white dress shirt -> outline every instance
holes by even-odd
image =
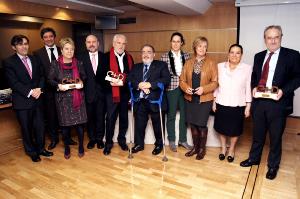
[[[116,56],[118,60],[119,65],[121,73],[125,72],[124,71],[123,57],[125,56],[125,52],[122,53],[122,55],[120,55],[116,52],[114,50],[114,53]]]
[[[267,81],[266,83],[266,87],[271,88],[272,86],[273,79],[277,63],[280,51],[280,47],[279,49],[275,51],[273,55],[271,57],[269,64],[269,69]],[[263,67],[265,63],[268,58],[268,57],[271,52],[268,50],[265,57],[263,64]],[[262,70],[263,72],[263,68],[262,66]]]
[[[91,61],[93,67],[93,65],[92,58],[94,54],[95,56],[96,64],[96,68],[98,65],[98,51],[97,51],[93,53],[89,52],[90,61]],[[97,70],[97,68],[95,69]],[[95,72],[96,72],[96,71],[95,70]]]
[[[183,66],[182,64],[181,55],[180,51],[177,55],[174,51],[171,50],[172,54],[173,54],[175,69],[177,76],[180,76],[182,71]]]
[[[48,57],[51,63],[51,52],[50,48],[53,48],[54,49],[53,52],[56,59],[57,61],[58,57],[58,51],[56,45],[51,46],[53,47],[45,46],[48,56]]]

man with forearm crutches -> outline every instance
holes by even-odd
[[[143,63],[135,64],[132,70],[128,76],[128,82],[131,82],[133,94],[134,97],[139,99],[134,105],[134,130],[135,132],[134,137],[135,145],[132,149],[132,153],[136,153],[140,151],[144,150],[144,146],[145,130],[147,125],[148,119],[148,115],[150,114],[153,126],[154,133],[156,141],[155,142],[155,147],[151,154],[158,155],[163,149],[163,142],[164,116],[167,109],[167,104],[164,93],[159,103],[160,107],[156,103],[150,103],[160,98],[162,87],[158,87],[159,83],[166,86],[170,83],[170,74],[167,67],[167,64],[161,61],[153,60],[155,53],[154,47],[146,43],[142,48],[142,59]]]

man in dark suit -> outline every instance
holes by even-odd
[[[41,29],[40,36],[43,41],[45,46],[41,48],[34,52],[34,55],[41,61],[44,77],[47,80],[49,69],[53,60],[57,60],[58,56],[62,54],[60,48],[55,45],[56,34],[55,30],[49,27]],[[44,90],[43,99],[45,113],[47,125],[47,129],[49,133],[51,141],[48,147],[48,150],[51,150],[56,147],[57,143],[59,142],[58,125],[57,113],[56,112],[54,94],[56,92],[56,88],[52,87],[46,80]],[[75,144],[74,140],[69,140],[70,144]]]
[[[134,137],[135,145],[132,149],[132,152],[135,153],[144,150],[144,145],[145,131],[147,124],[148,120],[148,116],[150,113],[155,137],[155,147],[151,154],[155,155],[159,154],[163,150],[162,134],[161,129],[165,127],[161,127],[159,108],[158,104],[151,104],[150,101],[153,100],[157,100],[160,98],[161,90],[158,86],[158,83],[162,83],[166,87],[170,83],[171,79],[167,64],[161,61],[153,60],[155,53],[154,47],[148,44],[147,44],[142,47],[142,59],[143,63],[136,64],[130,73],[128,79],[132,85],[135,98],[139,98],[138,102],[134,104],[135,126],[135,133]],[[165,124],[164,120],[165,116],[165,112],[167,109],[167,104],[164,93],[162,104],[162,113],[163,125]]]
[[[16,53],[9,58],[5,59],[3,63],[7,80],[12,90],[12,100],[13,108],[16,112],[17,118],[21,127],[24,148],[26,153],[30,156],[33,162],[40,162],[40,155],[48,157],[54,154],[44,149],[44,124],[41,103],[41,99],[42,89],[44,85],[44,77],[43,77],[39,61],[35,57],[28,55],[29,41],[27,37],[23,35],[15,35],[11,40],[11,44],[13,49]]]
[[[87,148],[90,149],[94,148],[95,144],[97,144],[97,148],[101,149],[104,148],[103,138],[105,131],[105,95],[104,91],[105,77],[106,73],[104,63],[104,54],[99,51],[99,41],[95,35],[88,35],[86,38],[86,45],[87,51],[82,54],[79,58],[83,63],[84,69],[87,77],[84,83],[85,96],[87,108],[88,121],[87,126],[88,127],[87,132],[88,130],[89,143],[87,144]]]
[[[251,84],[254,98],[259,85],[260,86],[270,88],[274,86],[279,88],[277,96],[275,100],[255,97],[252,104],[253,128],[253,139],[251,148],[248,159],[240,163],[241,167],[246,167],[259,164],[266,136],[267,131],[269,131],[270,143],[270,149],[268,157],[268,171],[265,178],[272,180],[276,177],[281,158],[282,148],[282,136],[285,128],[287,115],[291,114],[293,110],[293,100],[294,92],[300,85],[300,56],[299,52],[288,48],[281,47],[282,33],[281,27],[272,25],[266,28],[264,32],[264,39],[267,49],[255,55]]]
[[[116,34],[113,38],[113,46],[110,51],[105,54],[105,59],[108,64],[105,64],[107,71],[111,71],[118,75],[123,76],[123,85],[119,85],[113,82],[106,81],[106,87],[105,91],[106,97],[106,110],[107,108],[106,117],[106,141],[105,146],[103,151],[104,155],[109,155],[113,146],[113,140],[115,125],[118,115],[119,117],[119,128],[118,141],[119,145],[123,151],[127,151],[128,147],[126,143],[126,137],[125,137],[128,127],[128,103],[130,98],[129,94],[129,90],[126,81],[126,77],[133,65],[133,58],[125,49],[127,41],[125,35],[120,34]]]

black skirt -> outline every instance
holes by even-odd
[[[214,124],[214,129],[219,133],[223,135],[232,137],[239,136],[241,135],[243,131],[244,117],[244,113],[245,107],[233,107],[225,106],[218,104],[217,103],[216,108]]]
[[[197,126],[201,126],[202,127],[207,126],[207,124],[210,112],[212,108],[212,101],[205,102],[199,103],[190,102],[186,100],[186,121],[188,124],[192,124]]]

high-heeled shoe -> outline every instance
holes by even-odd
[[[232,162],[234,161],[234,156],[228,156],[227,159],[227,161],[231,163]]]
[[[221,161],[225,159],[225,154],[221,153],[219,155],[219,160],[221,160]]]

